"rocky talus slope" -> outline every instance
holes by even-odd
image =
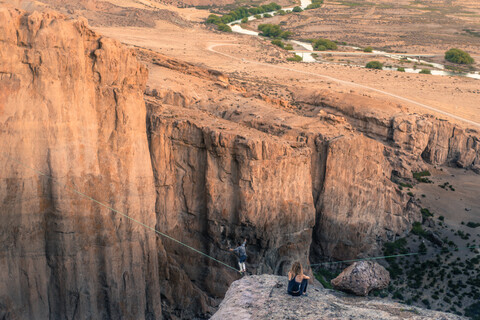
[[[260,276],[248,276],[234,282],[226,293],[225,298],[221,304],[219,310],[213,315],[212,320],[249,319],[256,320],[279,319],[304,319],[308,320],[331,319],[362,319],[395,320],[405,319],[418,320],[422,319],[443,320],[459,320],[464,318],[456,315],[428,310],[397,303],[391,301],[352,296],[339,292],[312,286],[307,289],[308,296],[293,297],[287,294],[286,289],[287,281],[286,277],[266,275]]]

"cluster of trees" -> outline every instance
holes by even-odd
[[[306,10],[319,8],[323,3],[323,0],[312,0],[312,3],[310,4],[305,8]]]
[[[212,14],[208,17],[206,22],[218,25],[223,24],[227,24],[234,21],[249,17],[249,16],[261,14],[267,12],[275,11],[281,9],[281,6],[277,4],[272,2],[272,3],[266,5],[262,5],[258,7],[254,7],[250,8],[242,7],[237,8],[231,11],[227,14],[220,17],[214,14]]]
[[[293,34],[289,31],[283,31],[278,25],[270,24],[261,24],[258,26],[258,30],[262,31],[261,35],[268,37],[275,38],[287,39]]]
[[[318,51],[332,50],[336,50],[337,48],[337,44],[331,40],[325,39],[319,38],[321,39],[317,39],[311,40],[312,44],[314,49]]]
[[[472,64],[474,63],[474,59],[466,52],[462,50],[456,48],[452,48],[445,53],[445,60],[455,63],[460,64]]]

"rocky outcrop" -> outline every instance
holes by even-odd
[[[344,270],[334,279],[331,282],[335,289],[353,293],[360,296],[367,296],[371,290],[379,289],[380,290],[387,288],[390,281],[390,276],[388,271],[384,267],[377,263],[372,261],[361,261],[359,262],[355,262]]]
[[[418,308],[385,300],[378,300],[371,298],[350,296],[346,294],[313,286],[307,288],[308,296],[294,297],[286,294],[287,277],[263,275],[246,277],[232,283],[218,311],[213,315],[212,320],[249,319],[261,320],[274,319],[304,319],[308,320],[329,319],[375,319],[390,320],[407,319],[418,320],[422,319],[449,320],[459,320],[464,318],[456,315]]]
[[[316,107],[319,117],[325,110],[338,115],[343,115],[352,126],[368,135],[384,142],[387,147],[394,147],[389,152],[388,158],[397,174],[404,178],[412,178],[412,171],[422,170],[426,163],[436,165],[447,165],[470,169],[480,174],[480,133],[476,130],[463,128],[446,120],[440,119],[430,115],[410,114],[406,112],[399,112],[398,107],[384,103],[380,104],[375,99],[356,94],[333,94],[323,91],[301,90],[295,96],[297,101]]]
[[[52,12],[27,14],[17,10],[0,8],[0,270],[0,318],[15,319],[84,318],[126,318],[137,319],[161,317],[160,284],[158,269],[158,252],[163,252],[161,241],[150,231],[71,191],[74,188],[119,210],[148,225],[154,226],[157,221],[155,214],[155,183],[152,171],[145,126],[146,111],[143,96],[147,75],[146,68],[138,62],[133,51],[112,40],[103,38],[90,30],[83,20],[69,21],[59,14]],[[30,168],[41,171],[51,179]]]

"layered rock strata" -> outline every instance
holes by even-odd
[[[146,113],[143,97],[147,75],[146,68],[138,62],[133,51],[112,40],[103,38],[91,31],[83,20],[71,21],[54,12],[26,14],[20,11],[1,8],[0,13],[0,268],[0,318],[15,319],[82,318],[160,318],[161,314],[158,252],[163,250],[161,243],[152,232],[71,191],[76,189],[115,208],[148,225],[155,226],[155,185],[146,135],[145,119]],[[52,178],[41,175],[30,168],[41,171]]]

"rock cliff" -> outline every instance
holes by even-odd
[[[342,259],[354,258],[378,251],[382,243],[408,231],[412,222],[421,219],[418,211],[391,181],[393,172],[418,155],[435,164],[452,160],[474,169],[478,162],[478,141],[456,126],[422,124],[420,120],[399,118],[390,124],[394,129],[375,129],[377,133],[395,131],[387,138],[396,143],[394,147],[368,137],[340,117],[325,114],[314,118],[290,111],[290,102],[247,90],[230,82],[227,75],[140,49],[140,58],[148,64],[155,80],[146,91],[147,69],[138,60],[137,52],[90,30],[83,19],[73,20],[54,12],[32,13],[2,8],[0,14],[0,264],[3,272],[0,276],[0,318],[127,318],[138,319],[207,317],[212,314],[232,281],[238,278],[238,274],[142,227],[71,191],[76,189],[134,218],[235,267],[236,259],[227,249],[246,237],[249,272],[284,274],[294,259],[307,266],[311,258],[324,257]],[[408,161],[397,164],[391,150],[401,150]],[[418,126],[423,135],[411,138]],[[445,137],[452,132],[452,137],[445,146]]]
[[[357,297],[334,291],[312,286],[307,287],[308,296],[293,297],[286,293],[287,277],[263,275],[261,276],[248,276],[234,282],[226,293],[225,298],[221,304],[219,310],[213,315],[212,320],[249,319],[255,320],[270,319],[374,319],[381,320],[406,319],[459,320],[464,318],[451,314],[438,312],[405,305],[386,300],[378,300],[371,298]]]
[[[143,96],[147,75],[147,69],[138,62],[133,51],[112,40],[101,37],[90,30],[83,20],[70,21],[55,12],[27,14],[17,10],[0,8],[0,21],[0,223],[0,318],[14,319],[83,318],[161,318],[160,287],[158,268],[158,252],[163,250],[161,242],[149,231],[70,191],[75,188],[149,225],[155,226],[155,183],[152,171],[145,124],[146,111]],[[40,175],[29,168],[42,171],[56,180]]]

